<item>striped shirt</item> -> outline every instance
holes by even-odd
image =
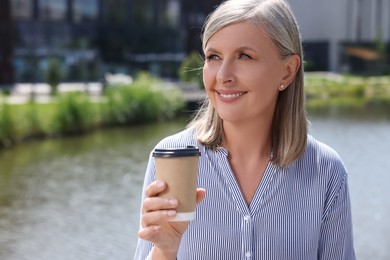
[[[226,260],[273,260],[356,259],[353,246],[351,212],[346,170],[338,154],[329,147],[309,136],[307,148],[302,156],[288,167],[281,168],[270,162],[265,171],[263,177],[251,202],[247,204],[228,162],[228,151],[223,148],[211,150],[201,145],[194,139],[192,130],[188,129],[161,141],[155,148],[180,148],[189,145],[199,146],[201,153],[199,164],[198,186],[206,189],[206,198],[197,206],[195,219],[191,222],[182,239],[177,258],[185,260],[217,259]],[[151,243],[139,239],[134,260],[146,259],[152,247]],[[144,188],[155,179],[154,158],[150,157],[145,177]]]

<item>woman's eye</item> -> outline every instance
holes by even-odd
[[[216,54],[212,54],[207,56],[207,60],[218,60],[219,58]]]
[[[252,58],[248,55],[244,53],[242,53],[239,55],[239,59],[250,59]]]

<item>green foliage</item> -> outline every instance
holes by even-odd
[[[120,125],[127,125],[165,119],[173,117],[184,104],[181,94],[177,89],[165,86],[156,78],[147,73],[140,73],[132,85],[113,86],[109,86],[107,90],[107,95],[97,102],[92,102],[88,95],[84,93],[69,93],[65,95],[59,95],[49,104],[35,103],[33,100],[28,103],[17,105],[0,104],[0,147],[11,146],[13,143],[21,141],[27,138],[48,136],[55,135],[66,135],[83,133],[101,126]]]
[[[14,142],[15,141],[16,129],[15,121],[13,119],[10,107],[10,105],[4,103],[0,105],[0,147],[6,147],[11,146]]]
[[[45,78],[48,84],[50,85],[51,89],[51,93],[54,97],[57,93],[57,89],[58,85],[59,84],[62,77],[62,73],[60,63],[58,59],[52,58],[48,60],[48,67],[45,73]]]
[[[388,54],[387,45],[383,39],[383,38],[380,32],[378,32],[375,41],[375,49],[379,55],[379,59],[377,61],[378,72],[381,74],[385,73],[389,70],[389,66],[387,62],[387,58]]]
[[[43,118],[41,118],[39,113],[38,106],[34,100],[31,100],[27,105],[28,108],[25,116],[27,125],[26,126],[24,132],[25,130],[24,136],[36,137],[45,135],[45,133],[42,122]]]
[[[307,77],[305,84],[305,90],[306,96],[310,99],[324,99],[344,97],[345,98],[352,97],[356,98],[360,98],[364,97],[365,93],[366,86],[363,81],[352,80],[348,77],[329,78],[325,77]]]
[[[305,74],[305,91],[307,99],[306,106],[310,114],[328,114],[332,116],[362,116],[389,117],[390,91],[390,79],[386,77],[368,77],[337,75]]]
[[[177,110],[183,106],[183,102],[180,95],[176,90],[159,88],[161,85],[157,79],[146,73],[142,73],[138,75],[133,83],[129,85],[113,86],[109,86],[106,91],[106,95],[108,101],[104,118],[110,124],[129,124],[146,122],[174,116]]]
[[[304,65],[304,71],[311,72],[309,71],[314,71],[318,70],[318,67],[315,61],[311,60],[306,60],[303,65]]]
[[[7,88],[3,88],[5,89],[1,89],[1,95],[5,96],[9,96],[10,94],[10,90]]]
[[[93,109],[92,104],[89,98],[86,94],[82,93],[69,93],[59,97],[57,105],[57,112],[54,117],[54,121],[55,121],[57,125],[57,129],[58,133],[63,134],[74,134],[81,133],[85,132],[90,129],[93,122]]]
[[[184,59],[180,66],[178,74],[179,74],[179,77],[182,82],[194,82],[198,83],[200,88],[203,88],[202,71],[203,61],[201,57],[197,52],[193,51]]]
[[[73,93],[58,96],[50,103],[45,104],[32,102],[19,105],[12,105],[0,103],[0,147],[6,147],[30,137],[49,136],[59,134],[63,135],[84,133],[97,127],[116,125],[130,125],[152,121],[163,120],[175,116],[184,104],[183,98],[178,90],[161,82],[156,78],[147,73],[140,73],[131,85],[124,85],[108,86],[106,94],[97,102],[92,102],[86,93]],[[377,77],[367,78],[351,76],[309,74],[305,76],[306,83],[307,107],[310,114],[329,114],[333,116],[346,115],[370,116],[377,115],[388,118],[390,109],[390,77]]]

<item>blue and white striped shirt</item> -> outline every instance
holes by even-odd
[[[269,163],[250,205],[246,203],[228,161],[228,152],[223,148],[212,150],[201,145],[194,139],[192,130],[186,130],[175,135],[165,138],[155,147],[160,148],[177,148],[189,145],[199,146],[200,151],[198,186],[206,189],[206,197],[197,208],[195,220],[191,222],[182,239],[177,259],[190,260],[212,259],[235,260],[275,260],[356,259],[353,246],[351,212],[346,170],[341,160],[335,151],[309,136],[307,148],[302,157],[285,169]],[[134,260],[145,259],[152,248],[152,243],[139,239]],[[155,179],[154,159],[150,156],[143,189]]]

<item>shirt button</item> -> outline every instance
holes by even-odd
[[[249,215],[245,215],[244,218],[245,221],[249,221],[251,219]]]
[[[250,258],[252,255],[250,251],[247,251],[245,254],[246,259],[247,258]]]

